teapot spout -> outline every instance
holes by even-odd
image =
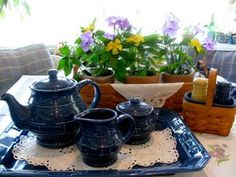
[[[16,126],[17,127],[20,129],[27,129],[28,125],[28,121],[29,115],[29,108],[28,106],[24,106],[19,103],[11,94],[6,93],[1,96],[1,100],[3,100],[7,102],[10,112],[12,120]]]

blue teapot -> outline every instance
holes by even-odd
[[[30,87],[31,89],[31,95],[28,101],[28,106],[23,106],[10,94],[6,93],[1,96],[1,99],[6,101],[9,107],[12,120],[19,129],[25,130],[29,130],[37,136],[37,142],[41,145],[48,147],[55,148],[64,147],[74,143],[74,139],[79,129],[78,124],[72,118],[77,114],[87,109],[86,105],[79,95],[81,88],[90,83],[94,88],[95,92],[94,94],[94,98],[89,108],[96,107],[100,99],[100,90],[97,84],[90,80],[83,80],[77,83],[77,81],[75,80],[57,76],[58,71],[54,69],[48,71],[49,78],[34,82]]]

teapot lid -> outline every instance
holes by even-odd
[[[150,105],[142,101],[141,100],[139,97],[130,97],[132,98],[128,101],[121,103],[116,106],[116,109],[121,112],[124,113],[130,114],[132,116],[143,116],[148,115],[153,111],[153,107]]]
[[[45,79],[43,79],[39,81],[34,82],[30,87],[32,89],[37,91],[50,92],[61,91],[69,89],[75,86],[77,82],[75,80],[66,78],[67,77],[59,77],[57,76],[58,72],[56,69],[50,69],[48,72],[49,77]]]

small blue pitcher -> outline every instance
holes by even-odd
[[[80,132],[77,138],[77,145],[82,154],[83,160],[87,165],[97,167],[101,167],[108,166],[116,162],[118,152],[120,151],[123,144],[130,139],[134,131],[135,126],[135,122],[133,118],[127,114],[123,114],[119,116],[117,114],[114,110],[107,108],[92,108],[78,114],[73,118],[80,123]],[[121,132],[119,127],[125,124],[129,126],[129,130],[126,132]]]

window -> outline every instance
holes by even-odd
[[[100,28],[106,29],[105,19],[111,15],[127,17],[134,26],[138,28],[142,28],[143,32],[149,32],[160,31],[163,24],[163,21],[169,12],[173,12],[181,21],[183,25],[195,25],[199,23],[203,25],[209,24],[213,13],[217,24],[218,30],[229,32],[236,32],[236,24],[233,20],[236,14],[235,10],[233,6],[234,0],[231,0],[231,4],[225,0],[172,0],[141,0],[137,1],[131,0],[88,0],[84,1],[74,0],[32,0],[28,2],[31,9],[31,15],[21,19],[19,13],[8,10],[5,18],[0,20],[0,47],[24,45],[35,43],[57,44],[60,41],[71,41],[79,34],[81,26],[87,26],[95,17],[97,20],[96,25]]]

